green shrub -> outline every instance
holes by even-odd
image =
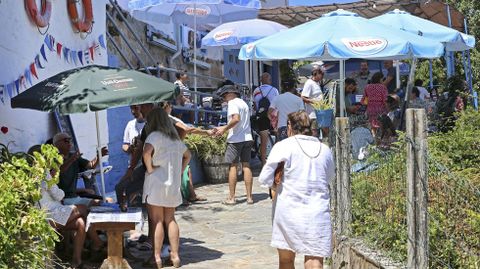
[[[447,133],[434,134],[428,138],[428,174],[429,192],[428,200],[429,226],[429,268],[480,268],[480,193],[479,189],[480,177],[480,113],[475,111],[467,111],[460,114],[454,129]],[[389,153],[377,151],[369,158],[369,162],[379,165],[375,171],[363,173],[356,173],[352,175],[352,198],[353,230],[355,235],[363,237],[372,244],[384,250],[398,261],[407,261],[406,190],[406,142],[402,135],[398,141]]]
[[[57,234],[47,221],[45,212],[39,209],[37,205],[41,197],[40,184],[45,178],[46,173],[53,169],[59,171],[59,166],[62,162],[62,158],[55,147],[48,145],[43,145],[40,153],[34,153],[34,157],[23,154],[11,154],[5,146],[0,145],[2,156],[0,164],[0,268],[45,268],[53,253],[54,243],[58,238]],[[58,175],[48,181],[48,185],[56,184],[58,180]],[[31,162],[26,161],[31,157]]]
[[[195,134],[190,134],[186,136],[184,141],[186,145],[189,149],[197,154],[200,160],[205,160],[210,158],[214,156],[223,156],[226,150],[227,145],[226,140],[227,135],[225,133],[221,138],[217,138]]]

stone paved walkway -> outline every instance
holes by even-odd
[[[239,268],[244,269],[269,269],[278,268],[276,249],[269,246],[271,234],[271,201],[265,188],[260,187],[255,176],[253,190],[255,203],[251,205],[246,204],[244,181],[237,183],[237,205],[231,206],[224,205],[220,202],[228,196],[228,184],[206,185],[196,188],[197,194],[206,197],[208,201],[191,205],[187,207],[180,207],[176,214],[180,229],[180,253],[182,260],[182,268],[209,269]],[[303,268],[303,257],[297,257],[296,268]],[[143,268],[141,262],[130,262],[132,268]],[[137,257],[140,252],[131,252]],[[146,257],[145,251],[142,257]]]

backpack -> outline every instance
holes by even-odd
[[[260,87],[260,93],[262,97],[259,101],[257,111],[257,115],[266,116],[269,108],[270,106],[270,102],[268,98],[267,97],[272,89],[273,89],[273,87],[272,85],[270,89],[267,94],[268,95],[264,95]]]

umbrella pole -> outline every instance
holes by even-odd
[[[396,69],[395,67],[396,75],[396,82],[395,80],[396,89],[400,89],[401,85],[399,84],[401,84],[400,75],[400,66],[401,62],[397,60],[396,63]]]
[[[344,90],[345,84],[345,67],[344,69],[345,64],[345,60],[340,60],[339,64],[340,72],[340,113],[340,117],[345,117],[345,88]]]
[[[102,193],[103,201],[106,202],[105,184],[104,175],[103,164],[101,160],[102,156],[101,151],[100,129],[99,128],[99,120],[98,111],[95,111],[96,128],[97,140],[97,158],[99,158],[99,162],[101,179],[102,189]]]
[[[194,123],[198,125],[198,105],[197,107],[198,101],[198,97],[196,93],[197,91],[197,62],[196,58],[197,50],[197,11],[196,1],[194,1],[194,51],[193,55],[194,65],[194,90],[195,94],[194,98],[195,112],[195,116]]]

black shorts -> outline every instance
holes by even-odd
[[[257,118],[257,122],[256,127],[258,128],[257,131],[263,131],[270,130],[271,128],[270,119],[266,116],[261,116]]]
[[[251,158],[251,149],[253,145],[253,141],[244,141],[246,142],[230,143],[227,144],[227,148],[225,154],[225,162],[231,164],[241,162],[249,162]]]

